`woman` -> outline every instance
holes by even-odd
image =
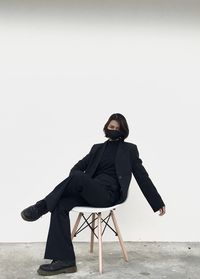
[[[161,216],[165,214],[165,205],[157,190],[149,177],[147,172],[142,164],[142,160],[139,157],[139,153],[136,145],[132,143],[123,141],[128,137],[129,131],[127,122],[124,116],[118,112],[110,116],[103,129],[105,135],[108,139],[104,143],[94,144],[88,154],[76,163],[70,171],[69,176],[59,184],[43,199],[23,210],[21,213],[22,218],[27,221],[35,221],[47,212],[51,212],[51,218],[44,257],[44,259],[52,259],[52,263],[40,265],[38,272],[41,275],[53,275],[66,272],[66,273],[77,272],[76,261],[71,236],[69,212],[73,207],[78,206],[108,207],[126,200],[130,181],[133,174],[142,192],[152,208],[154,212],[159,211]]]

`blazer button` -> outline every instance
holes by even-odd
[[[117,177],[120,179],[123,177],[120,175]]]

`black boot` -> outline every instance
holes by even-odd
[[[21,216],[24,220],[29,221],[34,221],[38,219],[43,215],[47,213],[48,211],[45,200],[39,200],[41,201],[35,202],[37,203],[26,208],[21,212]]]
[[[40,265],[39,269],[37,271],[39,275],[47,276],[52,275],[54,275],[62,273],[73,273],[77,271],[76,263],[68,263],[64,261],[58,260],[51,260],[53,261],[49,264],[46,264]]]

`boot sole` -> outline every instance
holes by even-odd
[[[39,268],[37,271],[38,274],[40,275],[47,276],[54,275],[62,273],[72,273],[77,272],[77,266],[73,266],[65,268],[64,268],[54,271],[46,271]]]

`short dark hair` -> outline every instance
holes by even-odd
[[[129,129],[126,119],[122,114],[118,113],[115,113],[111,115],[105,124],[103,130],[105,134],[105,130],[108,126],[111,121],[112,120],[116,120],[119,124],[121,132],[122,130],[124,134],[124,135],[123,139],[127,138],[129,134]]]

